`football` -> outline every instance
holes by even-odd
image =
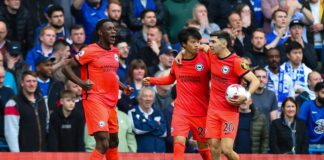
[[[226,92],[226,100],[229,101],[231,99],[236,99],[240,96],[242,95],[246,95],[246,91],[244,87],[239,84],[233,84],[229,86],[228,85]]]

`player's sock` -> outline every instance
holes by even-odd
[[[91,160],[103,160],[104,156],[105,155],[101,153],[95,149],[94,148],[91,154],[90,159]]]
[[[185,148],[185,144],[184,144],[180,142],[174,142],[174,158],[172,159],[177,160],[184,160],[184,154]]]
[[[109,160],[118,160],[119,159],[118,154],[118,147],[114,148],[108,148],[105,154],[106,155],[106,159]]]
[[[204,160],[212,160],[211,153],[211,152],[209,148],[205,148],[203,149],[198,149],[198,151],[203,159]]]

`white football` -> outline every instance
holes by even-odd
[[[226,91],[226,100],[229,101],[231,99],[235,99],[239,97],[239,96],[246,95],[246,91],[244,87],[239,84],[233,84],[229,86],[228,87]]]

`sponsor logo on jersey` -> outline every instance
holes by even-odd
[[[117,54],[114,54],[114,57],[117,62],[119,62],[119,58]]]
[[[242,61],[244,62],[241,62],[241,68],[245,70],[246,70],[250,67],[249,66],[246,62]]]

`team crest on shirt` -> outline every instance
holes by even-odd
[[[79,57],[83,56],[85,53],[84,49],[83,51],[82,49],[78,54]]]
[[[224,74],[228,74],[230,70],[229,66],[226,66],[226,65],[222,67],[222,73]]]
[[[117,62],[119,62],[119,58],[117,54],[114,54],[114,57]]]
[[[246,70],[250,67],[249,66],[244,60],[242,63],[241,61],[241,68],[245,70]]]
[[[105,122],[103,121],[99,121],[98,126],[99,124],[99,127],[103,128],[105,126]]]
[[[195,69],[196,67],[196,71],[200,72],[201,71],[205,68],[204,67],[201,63],[197,63],[199,64],[196,64]]]

